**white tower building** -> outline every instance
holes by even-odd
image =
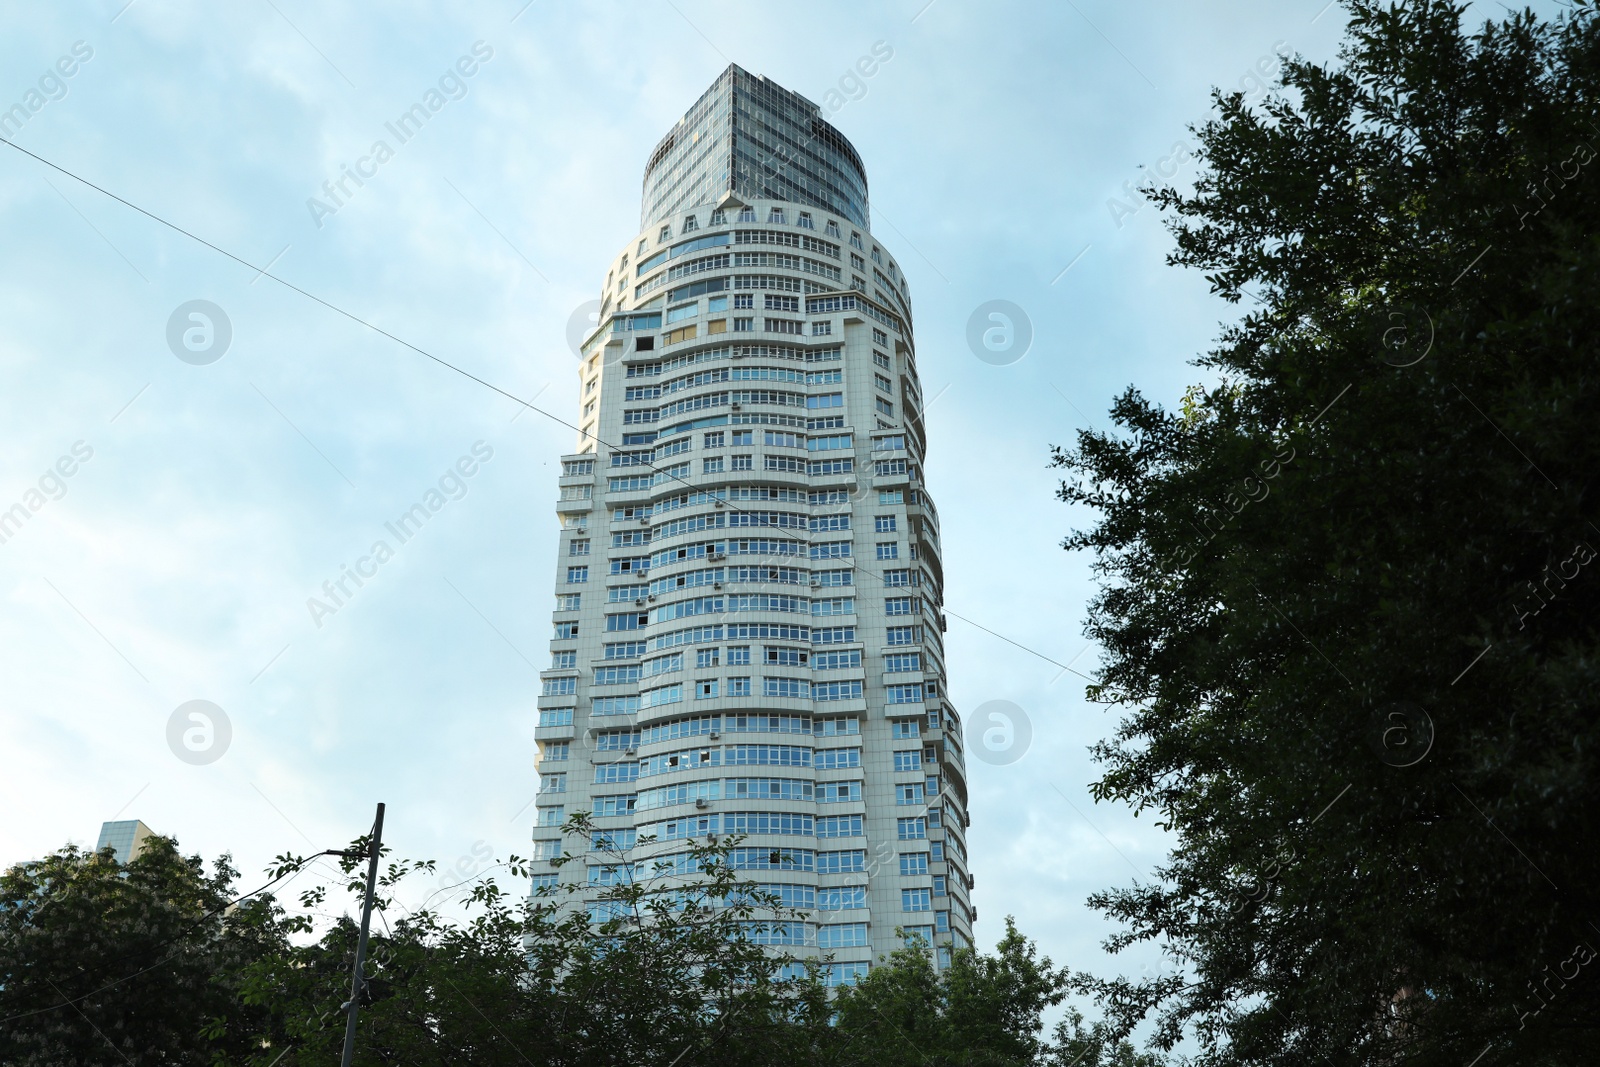
[[[581,346],[579,442],[562,464],[552,660],[539,701],[537,857],[559,855],[561,821],[588,810],[613,844],[634,847],[640,877],[705,834],[746,837],[733,859],[746,875],[810,915],[786,940],[835,957],[830,979],[847,983],[908,936],[925,937],[941,965],[971,937],[967,794],[959,718],[946,695],[938,515],[922,479],[926,443],[907,281],[895,258],[871,232],[865,171],[852,145],[804,98],[731,65],[654,150],[645,172],[641,232],[618,252],[604,281],[599,326]],[[599,886],[619,874],[598,855],[535,878],[535,892],[560,880]]]

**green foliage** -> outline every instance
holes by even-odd
[[[1097,525],[1067,538],[1066,548],[1094,550],[1102,583],[1088,630],[1106,651],[1096,698],[1123,705],[1117,735],[1096,748],[1105,771],[1095,795],[1155,812],[1177,841],[1160,883],[1099,894],[1094,903],[1125,925],[1113,946],[1153,940],[1186,968],[1180,977],[1093,983],[1121,1031],[1153,1013],[1164,1048],[1188,1031],[1200,1040],[1202,1064],[1578,1064],[1600,1043],[1600,981],[1594,972],[1597,817],[1597,552],[1600,541],[1600,245],[1595,181],[1600,181],[1600,31],[1590,3],[1551,23],[1522,12],[1465,34],[1457,3],[1357,1],[1337,65],[1287,64],[1281,93],[1252,111],[1238,94],[1216,97],[1217,116],[1198,131],[1207,168],[1190,196],[1168,191],[1178,265],[1203,269],[1219,295],[1250,308],[1202,361],[1226,387],[1190,391],[1172,414],[1130,389],[1114,406],[1115,434],[1084,433],[1056,462],[1072,473],[1060,496],[1098,510]]]
[[[1043,1010],[1062,1001],[1070,978],[1066,971],[1054,969],[1049,958],[1037,958],[1035,946],[1022,936],[1008,917],[1005,934],[992,956],[966,949],[955,951],[950,968],[936,971],[921,941],[896,951],[884,965],[875,968],[855,986],[840,989],[835,1004],[837,1021],[833,1038],[843,1040],[834,1063],[906,1067],[1024,1067],[1038,1062],[1045,1046],[1038,1038]]]
[[[171,838],[147,838],[140,856],[122,866],[109,848],[96,854],[69,847],[44,859],[16,866],[0,876],[0,1062],[8,1065],[199,1064],[242,1062],[253,1046],[250,1035],[267,1023],[267,1013],[243,1003],[242,973],[257,961],[285,951],[288,932],[280,910],[261,897],[230,908],[236,877],[225,856],[208,876],[199,857],[181,857]]]
[[[1042,1011],[1061,1002],[1070,978],[1008,924],[994,955],[960,949],[948,968],[936,969],[921,942],[882,960],[858,986],[829,995],[816,960],[804,964],[759,942],[802,914],[778,906],[733,872],[727,859],[738,838],[692,846],[693,862],[664,881],[629,853],[588,850],[596,831],[581,813],[566,824],[586,864],[635,869],[601,894],[609,918],[596,923],[578,893],[512,900],[488,872],[467,889],[465,920],[405,907],[399,896],[405,878],[434,865],[390,860],[382,866],[359,1021],[356,1064],[414,1067],[769,1067],[777,1062],[812,1067],[1065,1067],[1064,1050],[1040,1039]],[[233,875],[223,862],[210,880],[164,838],[127,867],[71,849],[8,873],[4,883],[0,1063],[63,1065],[174,1063],[293,1067],[339,1062],[357,929],[349,915],[338,916],[316,937],[308,913],[290,917],[266,894],[227,908]],[[342,884],[313,886],[300,894],[303,907],[326,916],[330,891],[344,890],[353,909],[364,889],[361,839],[341,858]],[[522,882],[545,865],[511,857],[492,868]],[[1086,1040],[1104,1043],[1102,1023],[1091,1034],[1058,1032],[1076,1057]],[[76,997],[87,987],[109,987],[67,1008],[45,978]],[[308,859],[284,855],[272,871],[277,878],[301,871]],[[1106,1067],[1148,1067],[1147,1063],[1107,1059]]]

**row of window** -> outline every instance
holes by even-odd
[[[832,803],[859,801],[861,797],[861,781],[817,782],[801,779],[761,778],[713,779],[682,783],[616,796],[593,798],[594,816],[619,815],[701,801],[730,800],[760,800]],[[938,779],[931,778],[924,782],[894,785],[896,805],[924,805],[929,795],[939,795]],[[567,771],[540,774],[540,795],[567,793]]]

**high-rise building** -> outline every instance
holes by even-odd
[[[731,65],[657,147],[645,168],[643,230],[616,254],[605,280],[598,328],[581,344],[579,442],[562,460],[552,660],[539,701],[536,857],[558,857],[564,818],[591,811],[607,845],[632,849],[638,878],[707,835],[744,837],[732,859],[745,874],[810,916],[783,939],[836,957],[830,980],[847,983],[908,936],[926,938],[941,965],[972,936],[966,839],[967,797],[960,724],[946,691],[938,514],[922,480],[926,444],[907,280],[894,255],[870,232],[865,169],[851,144],[803,97]],[[535,892],[565,880],[598,887],[630,873],[587,841],[585,858],[535,878]]]
[[[146,839],[154,835],[153,831],[140,820],[103,822],[95,851],[108,847],[114,848],[116,861],[125,865],[140,854]]]

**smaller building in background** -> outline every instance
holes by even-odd
[[[115,859],[122,864],[129,863],[141,853],[145,841],[155,833],[140,820],[103,822],[95,852],[110,846],[115,850]]]

